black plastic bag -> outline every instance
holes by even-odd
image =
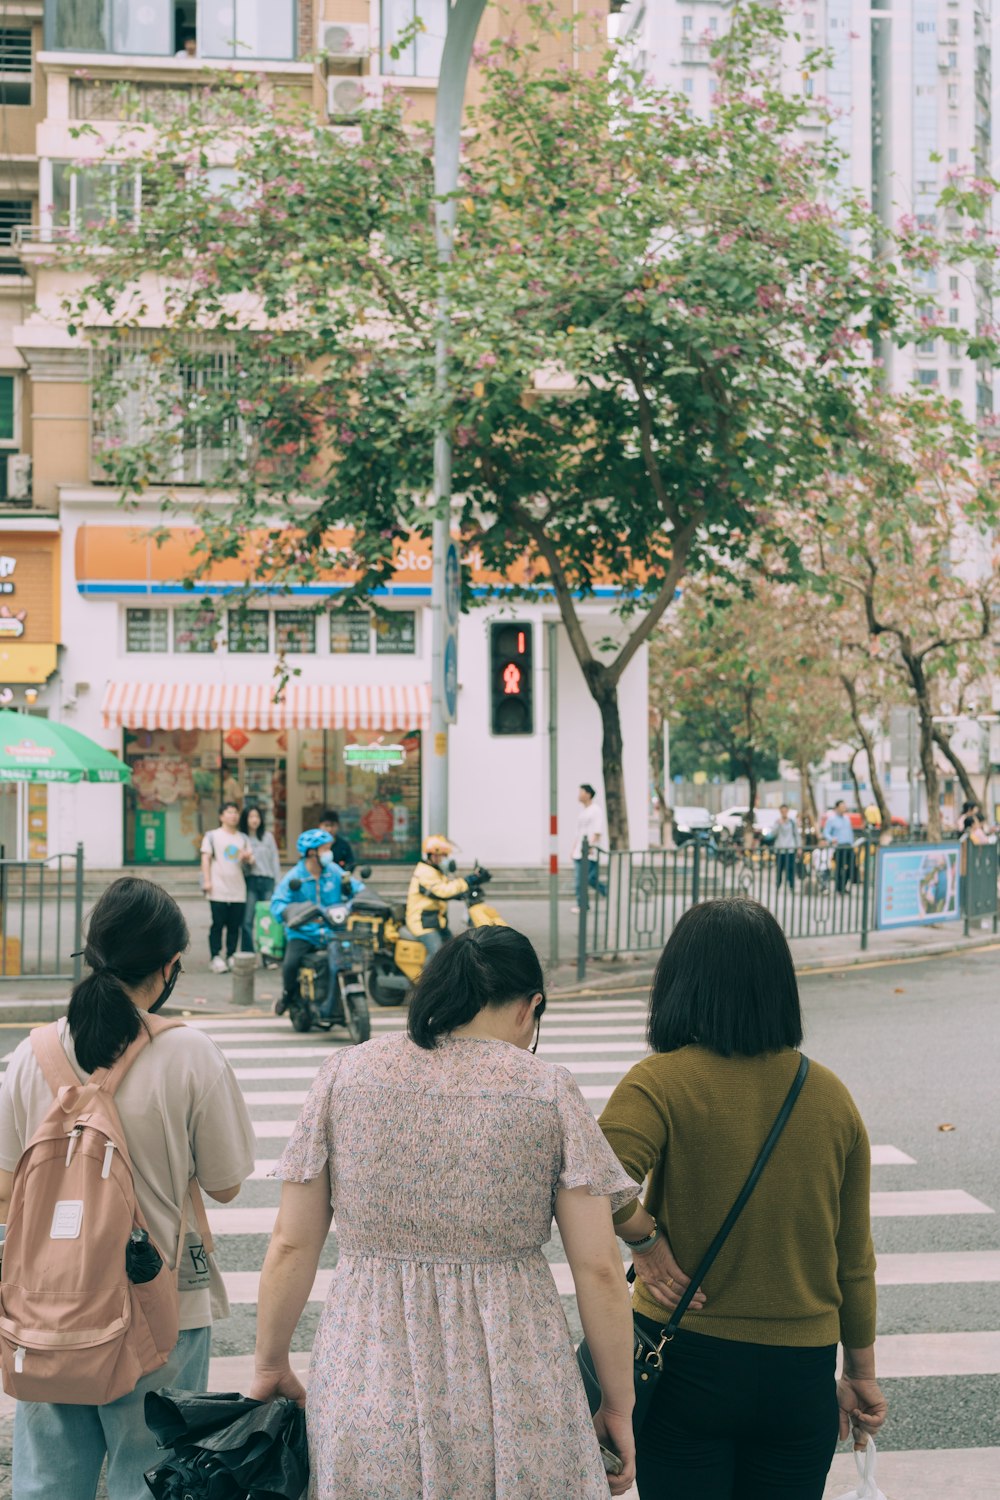
[[[293,1402],[280,1398],[263,1404],[235,1393],[196,1393],[168,1389],[145,1395],[145,1423],[163,1449],[173,1449],[173,1454],[144,1475],[146,1483],[156,1500],[299,1500],[308,1484],[309,1468],[304,1412]]]

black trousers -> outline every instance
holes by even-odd
[[[681,1329],[665,1351],[663,1373],[637,1442],[637,1484],[642,1500],[821,1500],[838,1437],[839,1417],[835,1380],[836,1346],[808,1348],[775,1347],[721,1339]],[[643,1329],[655,1335],[660,1325],[639,1317]]]
[[[210,957],[213,958],[220,954],[225,934],[225,956],[229,958],[238,951],[240,931],[245,909],[245,900],[238,903],[220,902],[212,900],[210,904],[212,921],[209,936]]]
[[[780,888],[784,879],[790,888],[794,889],[797,857],[797,852],[792,850],[781,850],[776,853],[775,865],[776,869],[776,888]]]
[[[849,845],[836,846],[835,855],[836,888],[839,893],[846,891],[854,875],[854,848]]]

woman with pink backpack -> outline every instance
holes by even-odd
[[[0,1280],[0,1359],[5,1390],[16,1397],[12,1489],[19,1500],[94,1500],[105,1457],[109,1500],[138,1500],[149,1494],[143,1476],[159,1456],[142,1414],[145,1392],[166,1387],[207,1390],[212,1319],[229,1313],[199,1188],[220,1203],[232,1200],[253,1169],[255,1137],[232,1067],[207,1035],[157,1014],[175,986],[190,936],[178,905],[160,886],[128,876],[113,883],[93,908],[84,956],[91,973],[74,988],[66,1019],[36,1030],[15,1050],[0,1091],[0,1222],[6,1224]]]

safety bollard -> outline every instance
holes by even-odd
[[[230,962],[232,975],[232,1004],[250,1006],[254,1004],[254,990],[257,955],[252,953],[234,954]]]

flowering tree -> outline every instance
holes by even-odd
[[[921,338],[922,302],[910,275],[934,257],[987,260],[994,250],[984,239],[938,242],[919,224],[890,235],[854,200],[831,206],[837,159],[832,144],[804,144],[798,127],[812,102],[783,96],[767,57],[784,33],[780,11],[752,4],[738,11],[714,58],[717,88],[711,120],[695,118],[684,98],[655,88],[615,57],[592,56],[579,71],[542,66],[543,7],[525,4],[521,31],[478,55],[484,95],[470,122],[453,257],[443,272],[434,253],[428,137],[408,127],[401,98],[339,130],[279,101],[258,80],[230,75],[169,121],[137,122],[115,149],[144,182],[140,217],[105,219],[68,250],[83,276],[66,316],[102,353],[95,400],[103,412],[106,470],[126,500],[152,487],[197,517],[203,532],[191,568],[191,586],[215,560],[245,557],[249,587],[277,588],[341,569],[366,599],[388,575],[399,536],[430,527],[432,432],[443,421],[454,442],[455,525],[510,594],[550,589],[603,724],[603,769],[612,842],[628,845],[617,687],[692,571],[733,569],[761,539],[799,566],[786,520],[832,469],[850,475],[864,460],[870,393],[879,383],[872,340]],[[435,394],[433,351],[440,291],[452,310],[449,388]],[[597,640],[582,606],[602,585],[616,593],[617,627]],[[210,454],[211,501],[181,487],[193,445]],[[955,187],[953,209],[980,224],[985,209],[976,190]]]

